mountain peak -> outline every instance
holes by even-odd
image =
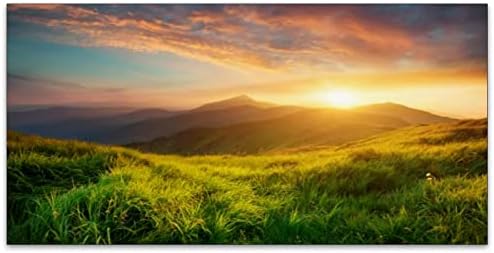
[[[223,101],[256,101],[247,95],[243,94],[241,95],[240,95],[233,97],[230,98]]]
[[[267,108],[273,106],[274,106],[274,104],[263,102],[258,101],[244,94],[241,95],[233,97],[227,99],[209,103],[203,105],[193,110],[196,111],[217,110],[221,109],[225,109],[230,107],[243,106],[250,106],[262,108]]]

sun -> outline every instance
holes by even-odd
[[[336,91],[331,91],[327,93],[327,100],[332,106],[342,108],[349,108],[355,105],[357,101],[355,95],[348,91],[338,90]]]

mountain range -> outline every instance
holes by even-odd
[[[84,140],[108,144],[127,145],[147,152],[189,154],[207,154],[224,153],[247,154],[307,146],[324,145],[332,145],[367,137],[379,133],[411,125],[426,124],[455,121],[454,119],[392,103],[375,104],[348,109],[320,108],[308,108],[297,106],[279,105],[255,100],[245,95],[242,95],[224,100],[211,102],[190,110],[175,111],[153,108],[135,110],[131,108],[93,108],[55,107],[9,112],[7,121],[8,129],[49,137]]]

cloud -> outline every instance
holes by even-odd
[[[60,104],[83,103],[105,102],[105,98],[111,100],[112,97],[117,97],[125,92],[125,89],[98,88],[88,88],[82,85],[75,83],[29,76],[12,74],[8,73],[7,76],[7,102],[9,105],[14,104]]]
[[[14,81],[33,86],[48,86],[52,88],[57,88],[61,87],[63,88],[67,87],[78,88],[85,88],[81,85],[76,83],[45,79],[43,78],[37,78],[29,76],[20,75],[12,74],[8,73],[7,77],[9,81],[10,80]]]
[[[14,22],[28,22],[53,29],[53,33],[42,35],[46,40],[86,47],[112,47],[144,52],[171,52],[184,56],[221,65],[279,71],[297,71],[305,69],[322,72],[340,72],[381,68],[425,68],[441,66],[458,66],[466,63],[482,67],[487,63],[487,28],[486,5],[44,5],[10,4],[8,8],[9,29],[15,29]]]
[[[7,73],[7,103],[9,106],[16,105],[74,105],[83,106],[100,105],[111,106],[152,107],[163,106],[170,109],[181,108],[197,104],[196,96],[188,96],[184,90],[175,92],[164,89],[144,87],[134,88],[96,87],[88,87],[75,83],[37,77]]]

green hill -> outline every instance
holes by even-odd
[[[8,192],[7,243],[59,243],[92,244],[147,243],[218,243],[249,244],[272,243],[343,243],[347,244],[378,243],[432,243],[487,244],[487,119],[404,128],[334,147],[314,151],[272,155],[240,156],[225,155],[184,157],[180,156],[143,154],[131,149],[49,139],[8,132],[7,184]]]

